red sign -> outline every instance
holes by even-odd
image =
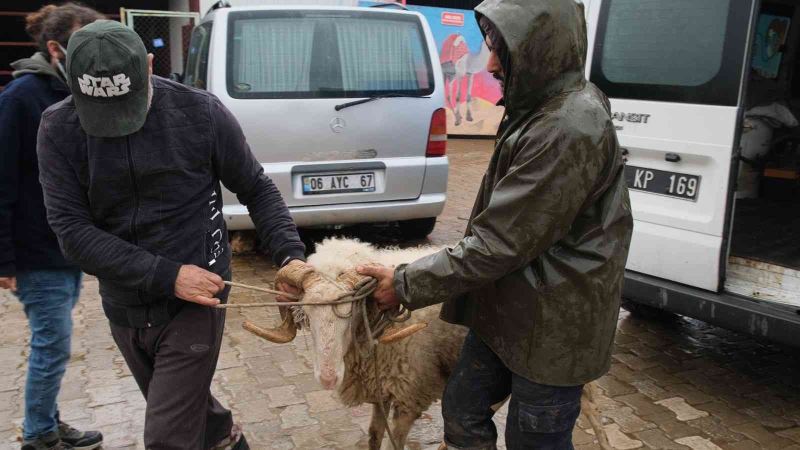
[[[465,23],[465,17],[463,13],[447,12],[442,13],[441,23],[444,25],[456,26],[463,27]]]

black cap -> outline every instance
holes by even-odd
[[[147,51],[141,39],[136,32],[116,21],[99,20],[76,31],[69,40],[67,52],[67,72],[68,82],[82,127],[87,134],[100,137],[117,137],[131,134],[141,129],[147,117],[149,89]]]

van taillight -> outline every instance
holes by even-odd
[[[445,156],[447,145],[447,120],[446,111],[443,107],[435,111],[432,117],[426,153],[426,157],[440,157]]]

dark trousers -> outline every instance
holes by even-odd
[[[224,329],[225,311],[187,303],[169,323],[156,327],[141,329],[123,327],[111,324],[112,335],[147,402],[144,436],[145,447],[149,450],[207,450],[230,435],[233,423],[231,414],[211,395],[210,386],[215,370]]]
[[[580,402],[583,386],[565,387],[548,386],[535,383],[511,372],[485,343],[471,331],[465,341],[459,361],[446,387],[442,402],[445,433],[445,439],[450,449],[478,450],[492,450],[496,448],[497,431],[492,419],[495,411],[491,408],[511,395],[505,435],[507,449],[512,450],[530,449],[545,450],[572,450],[572,431],[580,412]]]

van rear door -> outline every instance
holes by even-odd
[[[745,67],[749,67],[749,37],[756,0],[604,0],[598,5],[592,4],[589,22],[594,33],[593,52],[589,65],[590,79],[610,97],[620,145],[627,154],[626,178],[630,189],[635,222],[633,241],[627,269],[717,292],[724,274],[723,255],[726,245],[733,162],[738,145]]]

